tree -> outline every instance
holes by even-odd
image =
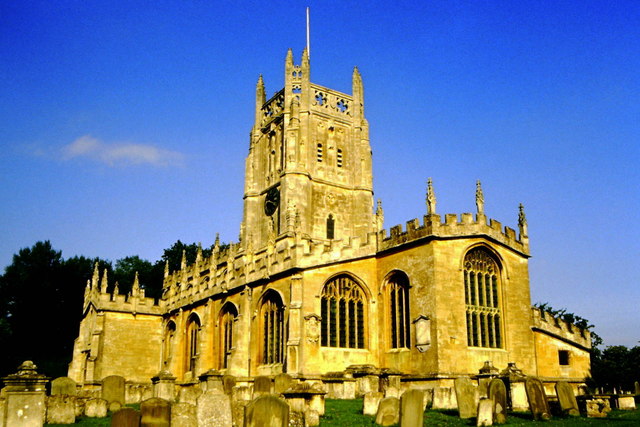
[[[123,258],[116,261],[113,275],[113,284],[118,281],[120,294],[128,294],[131,289],[137,272],[140,286],[145,290],[145,295],[149,297],[160,298],[161,296],[163,282],[164,266],[158,263],[154,264],[135,255]],[[112,291],[112,286],[109,291]]]

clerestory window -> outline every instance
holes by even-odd
[[[321,300],[321,345],[328,347],[357,348],[365,348],[365,294],[361,287],[348,275],[341,275],[328,282],[323,288]]]
[[[407,276],[403,273],[395,271],[391,275],[387,280],[388,310],[387,312],[390,323],[390,327],[391,337],[390,335],[391,348],[410,348],[410,321],[409,298],[409,281]]]
[[[464,278],[467,332],[467,341],[469,346],[478,347],[502,348],[501,330],[500,269],[498,263],[487,249],[479,247],[469,251],[465,257],[464,264]]]
[[[277,292],[273,291],[267,291],[261,307],[261,312],[262,350],[262,363],[267,364],[284,363],[284,306],[281,298]]]

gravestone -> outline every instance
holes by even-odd
[[[132,408],[123,408],[118,411],[114,413],[111,419],[111,427],[140,427],[140,422],[141,418],[140,413],[136,410]]]
[[[420,390],[408,390],[403,393],[400,399],[400,427],[406,427],[423,426],[423,421],[424,410],[423,401],[423,392]]]
[[[51,382],[51,396],[62,395],[77,396],[77,389],[76,382],[72,379],[68,377],[58,377]]]
[[[635,393],[636,395],[640,395],[640,382],[636,381],[634,383]]]
[[[251,399],[251,388],[248,386],[235,386],[232,390],[232,400],[237,401],[250,401]]]
[[[305,426],[308,427],[315,427],[320,425],[320,414],[316,410],[309,408],[305,411],[304,416]]]
[[[45,421],[46,413],[45,388],[48,378],[42,374],[38,374],[36,365],[31,361],[25,361],[18,368],[17,372],[6,377],[2,378],[5,386],[2,390],[1,394],[4,399],[3,410],[4,414],[3,417],[4,425],[8,427],[16,426],[25,427],[41,427]]]
[[[153,389],[153,397],[164,399],[173,402],[175,399],[175,383],[176,377],[167,371],[160,371],[156,376],[152,377]]]
[[[165,399],[159,398],[152,398],[144,401],[140,404],[141,423],[141,427],[170,427],[171,421],[171,403]]]
[[[187,403],[195,405],[197,404],[197,400],[202,394],[202,390],[197,386],[187,386],[189,387],[184,387],[180,389],[179,395],[177,400],[182,403]]]
[[[275,376],[274,383],[274,394],[280,394],[290,388],[293,382],[292,377],[288,374],[282,373]]]
[[[635,410],[636,408],[635,400],[633,395],[627,395],[623,396],[618,396],[618,409],[621,410]]]
[[[460,418],[465,419],[476,417],[477,405],[477,388],[468,377],[461,377],[454,380],[456,398]]]
[[[181,427],[198,427],[197,410],[197,406],[189,403],[182,403],[180,402],[172,404],[171,411],[171,425]]]
[[[433,390],[432,408],[437,409],[457,409],[456,395],[455,391],[449,387],[435,387]]]
[[[400,396],[400,391],[397,387],[393,386],[389,386],[385,389],[384,396],[385,397],[395,397],[399,398]]]
[[[494,403],[491,399],[487,398],[482,398],[479,400],[478,409],[476,423],[477,426],[489,426],[493,425],[494,413]]]
[[[585,401],[586,405],[586,409],[587,417],[594,418],[602,418],[607,417],[607,415],[611,410],[609,399],[597,398],[589,399]]]
[[[220,393],[218,390],[204,392],[197,400],[197,415],[198,425],[201,427],[228,427],[232,426],[232,414],[230,398],[225,394]]]
[[[256,397],[262,394],[271,394],[271,378],[264,376],[257,376],[254,380],[254,385],[253,392]]]
[[[532,413],[535,420],[548,420],[551,418],[549,406],[542,382],[537,377],[527,377],[525,381],[525,388],[529,404],[530,412]]]
[[[564,414],[572,416],[579,416],[580,414],[577,401],[572,388],[566,381],[558,381],[555,386],[556,392],[561,409]]]
[[[112,403],[116,402],[120,404],[120,406],[124,405],[125,401],[125,380],[122,376],[113,375],[106,377],[102,380],[102,386],[101,395],[102,399],[106,400],[108,407],[112,410],[120,409],[119,407],[116,409],[116,405],[112,405]],[[115,409],[111,409],[112,407]]]
[[[489,382],[488,389],[488,398],[492,401],[493,407],[492,411],[493,415],[493,423],[498,424],[503,424],[506,422],[507,404],[507,396],[506,387],[504,383],[501,379],[495,378]]]
[[[376,419],[375,420],[376,424],[383,426],[390,426],[399,423],[399,399],[395,397],[387,397],[380,400],[380,401],[376,415]]]
[[[99,398],[91,398],[86,401],[85,408],[84,412],[86,417],[102,418],[107,416],[108,403],[105,399]]]
[[[47,423],[52,424],[71,424],[75,423],[76,416],[75,409],[75,397],[67,395],[52,395],[47,398],[47,411],[46,415]]]
[[[380,401],[384,396],[383,392],[369,392],[365,393],[363,401],[363,415],[375,416],[377,412],[378,406]]]
[[[289,406],[284,400],[274,395],[263,395],[252,401],[245,409],[245,414],[244,427],[289,427]]]
[[[222,379],[223,389],[224,393],[230,396],[232,395],[233,389],[236,385],[236,380],[235,376],[231,375],[223,375]]]

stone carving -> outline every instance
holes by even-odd
[[[477,397],[477,388],[468,377],[461,377],[454,380],[456,399],[460,418],[465,419],[472,418],[476,416],[478,398]]]
[[[566,381],[558,381],[555,386],[556,393],[560,404],[561,409],[563,413],[572,416],[579,416],[580,414],[577,401],[572,388]]]
[[[480,180],[477,180],[476,185],[476,202],[477,212],[480,216],[484,214],[484,198]]]
[[[493,422],[497,424],[503,424],[506,422],[507,400],[507,396],[506,387],[503,381],[500,379],[495,378],[490,381],[488,387],[488,398],[493,402]]]
[[[312,313],[307,315],[304,317],[306,326],[306,333],[307,341],[311,343],[318,343],[320,335],[320,317],[316,314]]]
[[[386,397],[380,401],[376,415],[376,424],[383,426],[390,426],[399,423],[399,399],[395,397]]]
[[[432,183],[432,179],[430,177],[427,182],[427,192],[426,199],[427,209],[427,213],[428,215],[432,215],[436,214],[436,198]]]
[[[289,406],[285,401],[273,395],[264,395],[259,397],[246,406],[245,411],[245,427],[289,427]]]
[[[528,229],[526,217],[523,204],[521,203],[520,202],[519,207],[518,224],[521,237],[522,236],[528,236]]]
[[[549,406],[542,382],[538,378],[532,377],[527,377],[525,381],[525,388],[529,404],[530,410],[535,420],[547,420],[551,418]]]
[[[403,393],[400,399],[400,426],[404,427],[423,426],[424,405],[423,407],[424,393],[420,390],[408,390]]]

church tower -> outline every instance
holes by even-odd
[[[259,78],[256,89],[255,123],[251,131],[249,153],[246,160],[244,207],[241,235],[243,246],[257,250],[284,236],[298,235],[315,241],[345,240],[356,236],[364,239],[369,232],[375,231],[373,208],[372,164],[367,122],[364,116],[363,85],[359,70],[353,69],[352,96],[310,82],[310,65],[307,50],[303,52],[301,64],[295,66],[291,49],[285,59],[285,86],[267,101],[263,79]]]

